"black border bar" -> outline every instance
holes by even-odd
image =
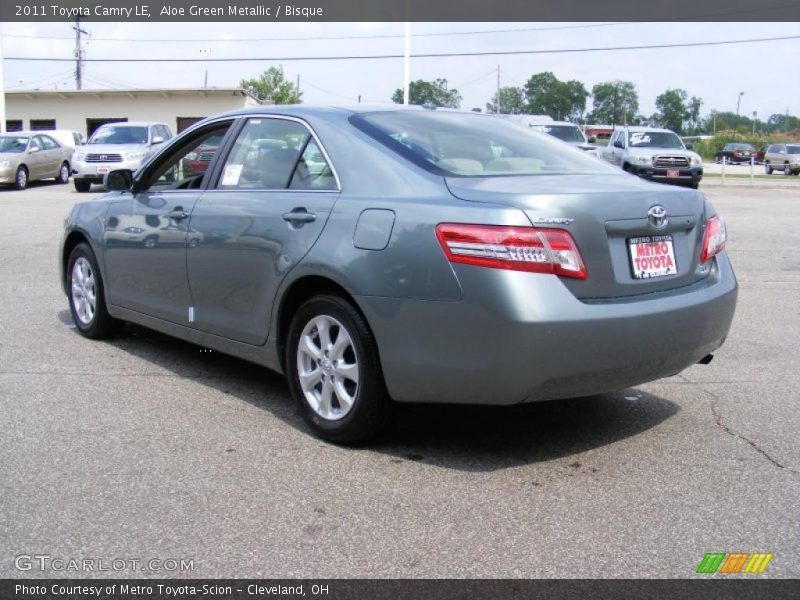
[[[714,579],[676,580],[585,579],[567,580],[464,580],[446,579],[381,580],[371,579],[238,580],[224,579],[197,580],[143,579],[50,579],[0,580],[0,598],[34,600],[124,600],[146,598],[153,600],[172,600],[202,598],[208,600],[251,599],[367,600],[474,600],[589,599],[593,600],[646,599],[763,600],[780,600],[799,597],[800,580],[710,576]],[[136,592],[120,593],[125,585],[136,588]],[[33,587],[45,593],[32,592]]]
[[[73,21],[77,15],[86,21],[105,22],[135,21],[140,22],[359,22],[549,22],[562,21],[600,22],[619,21],[784,22],[800,21],[800,3],[796,0],[447,0],[291,0],[287,2],[283,0],[3,0],[0,4],[0,22]],[[163,12],[167,6],[173,10]]]

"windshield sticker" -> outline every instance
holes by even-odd
[[[237,186],[242,172],[243,165],[239,164],[240,165],[227,165],[224,172],[221,185],[224,186]]]
[[[651,138],[649,134],[645,133],[631,133],[629,141],[631,145],[636,146],[636,145],[647,144],[651,142]]]

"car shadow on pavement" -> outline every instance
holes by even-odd
[[[678,412],[678,404],[634,388],[621,392],[588,397],[504,407],[449,405],[397,404],[391,421],[384,434],[359,449],[389,455],[394,462],[416,461],[439,467],[467,471],[486,472],[567,457],[629,438],[656,426]],[[189,378],[269,412],[289,425],[307,435],[313,435],[304,422],[290,394],[284,377],[252,363],[222,354],[128,323],[117,337],[107,342],[116,348],[166,369],[178,376]]]

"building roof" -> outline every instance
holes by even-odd
[[[228,94],[248,96],[257,102],[263,103],[254,96],[247,90],[240,87],[211,87],[207,88],[138,88],[116,89],[54,89],[10,90],[5,93],[10,96],[16,95],[23,96],[37,95],[46,96],[76,96],[88,95],[116,96],[114,95],[132,97],[138,95],[162,95],[167,96],[171,95],[194,94],[202,96],[211,95]]]

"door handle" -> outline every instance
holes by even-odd
[[[289,212],[282,214],[282,219],[293,224],[299,224],[310,223],[316,220],[316,214],[308,212],[305,208],[296,208]]]
[[[184,211],[181,206],[176,207],[166,215],[169,218],[175,220],[181,220],[189,217],[189,214]]]

